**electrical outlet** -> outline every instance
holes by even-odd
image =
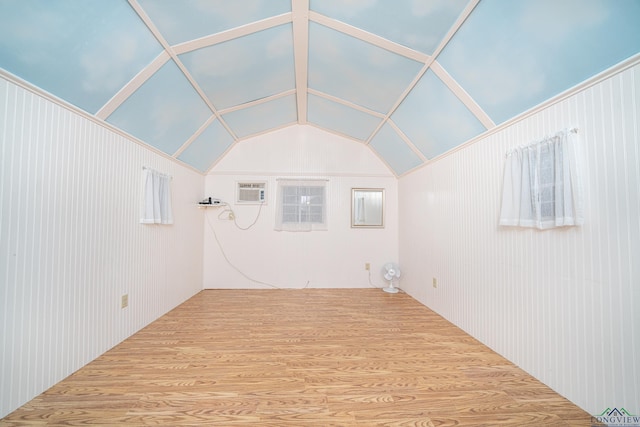
[[[232,211],[228,213],[228,218],[229,220],[233,220],[235,219],[235,215]]]
[[[437,278],[434,277],[432,280],[432,284],[433,288],[437,288]]]
[[[128,294],[123,294],[121,298],[121,308],[125,309],[128,305]]]
[[[370,271],[370,263],[365,263],[365,270]]]

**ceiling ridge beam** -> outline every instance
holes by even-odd
[[[173,45],[172,48],[177,55],[183,54],[188,52],[228,41],[281,25],[292,22],[292,13],[287,13],[268,18],[237,27],[211,35]]]
[[[184,75],[194,89],[234,140],[238,140],[238,136],[233,131],[226,123],[220,114],[199,85],[191,75],[176,53],[144,10],[136,0],[128,0],[129,3],[134,10],[149,29]]]
[[[296,94],[297,116],[299,124],[306,124],[308,120],[307,102],[308,76],[309,24],[309,0],[292,0],[292,14],[293,40],[294,67]]]
[[[425,64],[430,60],[431,56],[392,41],[361,29],[331,18],[316,12],[310,10],[308,18],[312,21],[340,32],[356,38],[391,52]]]

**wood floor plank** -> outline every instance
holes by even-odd
[[[48,425],[273,426],[591,426],[591,416],[404,293],[390,295],[375,289],[307,289],[303,290],[205,290],[0,421],[0,426]]]

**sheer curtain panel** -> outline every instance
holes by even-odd
[[[312,231],[327,230],[327,222],[326,181],[318,180],[286,180],[282,179],[278,181],[275,231]]]
[[[502,203],[499,224],[505,226],[517,226],[544,229],[565,226],[575,226],[583,224],[584,218],[581,179],[581,164],[578,150],[577,129],[567,129],[543,140],[508,152],[504,170]]]
[[[173,220],[171,204],[171,188],[170,190],[171,177],[151,169],[147,168],[143,168],[142,179],[142,196],[140,223],[149,224],[173,224]]]

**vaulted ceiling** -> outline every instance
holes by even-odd
[[[205,173],[239,140],[294,124],[309,124],[366,144],[399,176],[640,52],[640,0],[135,0],[0,0],[0,67],[9,73],[107,122],[147,144]]]

